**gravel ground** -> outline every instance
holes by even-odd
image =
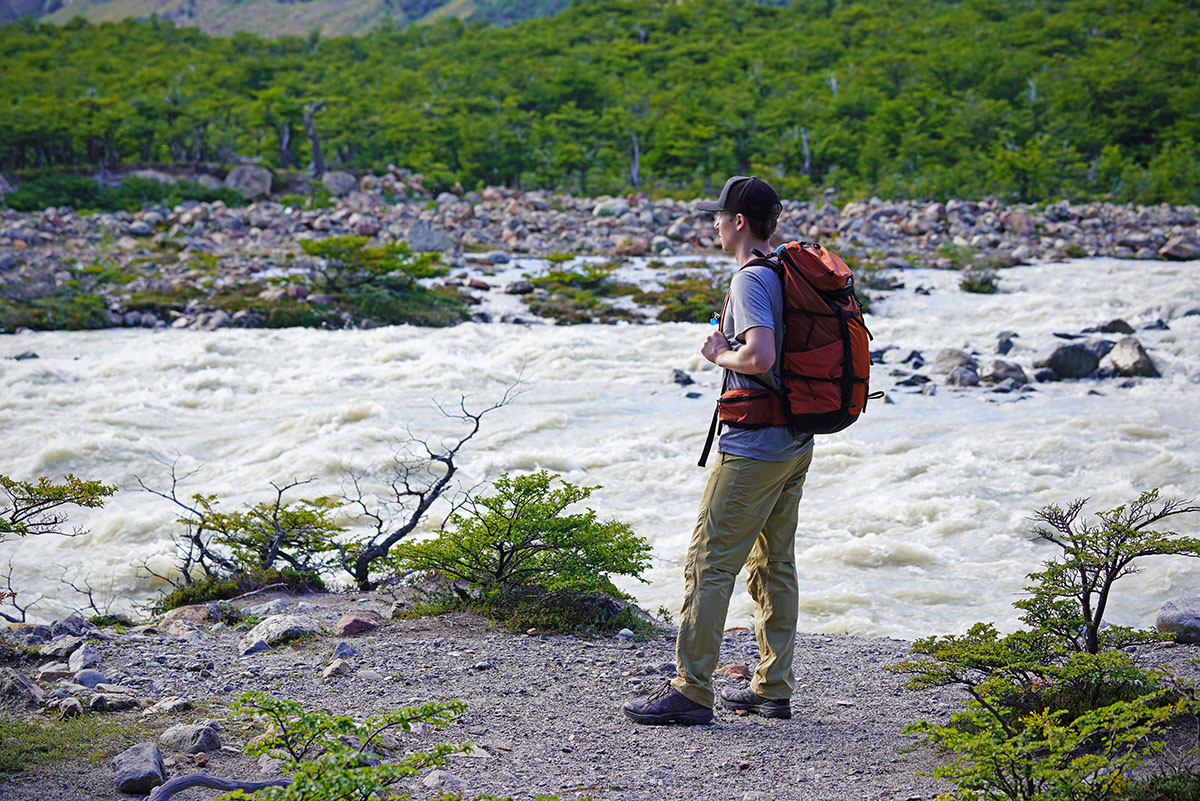
[[[470,707],[451,727],[404,735],[415,751],[440,742],[473,744],[472,754],[453,756],[441,770],[462,783],[430,788],[425,775],[407,780],[402,789],[417,799],[432,799],[456,787],[466,799],[485,792],[518,800],[555,793],[564,799],[720,799],[826,801],[849,799],[929,800],[949,786],[919,774],[938,765],[939,754],[900,731],[905,723],[918,719],[945,720],[957,707],[959,695],[953,690],[914,692],[901,689],[903,678],[885,669],[908,654],[907,641],[801,634],[797,650],[797,684],[791,720],[770,720],[718,710],[714,725],[699,727],[642,727],[623,719],[622,702],[651,692],[672,673],[673,639],[669,631],[647,640],[587,639],[557,635],[513,635],[471,614],[389,621],[371,632],[339,638],[331,634],[239,658],[237,644],[243,632],[205,626],[183,638],[155,632],[112,634],[93,645],[102,657],[97,669],[151,701],[177,694],[193,701],[193,711],[143,718],[140,712],[110,713],[148,721],[151,732],[204,718],[222,719],[227,702],[245,690],[262,690],[336,713],[363,715],[455,697]],[[115,790],[109,752],[96,761],[56,764],[0,780],[0,797],[8,801],[131,799]],[[331,630],[342,613],[357,608],[387,613],[391,600],[378,594],[288,597],[289,610],[315,618]],[[249,780],[272,778],[239,750],[254,733],[226,721],[221,734],[224,746],[206,770],[221,777]],[[758,654],[752,633],[741,628],[727,631],[720,663],[753,667]],[[347,675],[324,679],[320,676],[339,640],[357,649]],[[170,777],[194,771],[189,756],[167,754]],[[197,788],[174,796],[181,801],[203,801],[218,793]],[[1177,663],[1196,656],[1194,648],[1175,648]]]

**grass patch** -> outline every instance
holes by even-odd
[[[158,614],[178,607],[229,599],[272,584],[284,584],[286,590],[296,593],[325,591],[326,587],[320,576],[315,573],[285,568],[279,570],[257,570],[239,575],[208,578],[179,586],[153,603],[153,610]]]
[[[0,715],[0,775],[21,773],[46,764],[69,760],[84,760],[95,762],[107,759],[147,737],[148,731],[143,723],[136,718],[110,715],[72,717],[51,723],[36,719],[17,718]]]
[[[405,620],[463,612],[479,614],[511,632],[523,632],[532,628],[544,633],[560,633],[589,637],[609,636],[628,627],[641,640],[657,634],[653,623],[638,615],[629,603],[614,596],[601,593],[561,594],[540,592],[521,599],[465,599],[447,594],[432,594],[398,616]]]

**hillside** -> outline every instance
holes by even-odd
[[[568,5],[569,0],[533,0],[526,2],[511,0],[66,0],[0,0],[0,23],[28,15],[61,25],[78,15],[95,22],[156,17],[179,25],[194,26],[210,34],[227,35],[240,31],[275,37],[284,34],[304,35],[316,28],[325,36],[362,33],[385,22],[397,25],[418,24],[451,18],[507,25],[522,20],[556,13]]]
[[[634,191],[688,198],[711,192],[730,174],[759,174],[794,199],[836,188],[843,198],[879,196],[933,199],[988,196],[1026,202],[1065,197],[1180,204],[1200,202],[1200,164],[1195,157],[1200,121],[1200,9],[1190,0],[1028,0],[1018,6],[991,0],[899,0],[891,4],[846,0],[802,0],[783,7],[735,0],[586,0],[553,16],[502,27],[445,19],[427,25],[377,26],[361,37],[213,35],[158,20],[96,25],[77,20],[62,26],[22,22],[0,27],[0,169],[12,180],[46,169],[97,170],[125,163],[209,164],[221,172],[244,158],[287,172],[409,168],[432,190],[499,186],[552,189],[593,196]]]

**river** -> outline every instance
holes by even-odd
[[[88,533],[78,538],[38,537],[0,543],[0,561],[12,559],[13,581],[24,602],[45,593],[29,617],[46,621],[81,603],[59,578],[89,579],[98,601],[121,611],[156,594],[161,585],[139,574],[142,561],[160,572],[170,570],[176,509],[137,487],[137,478],[165,490],[168,462],[190,475],[179,492],[217,493],[228,510],[274,496],[270,483],[314,479],[287,498],[339,493],[348,471],[378,469],[409,436],[434,442],[460,430],[433,403],[479,409],[492,403],[519,377],[521,392],[514,402],[489,414],[459,460],[468,486],[509,471],[552,469],[576,484],[600,485],[589,504],[603,517],[623,519],[652,542],[655,557],[645,583],[621,582],[647,609],[679,611],[682,564],[705,475],[696,465],[719,382],[718,372],[697,354],[707,325],[565,326],[488,323],[441,329],[391,327],[362,331],[277,330],[48,332],[0,336],[0,380],[0,472],[16,478],[76,476],[118,484],[121,490],[102,509],[71,512]],[[934,356],[940,347],[974,347],[986,358],[1003,330],[1018,333],[1010,356],[1032,374],[1032,358],[1060,332],[1074,333],[1119,316],[1137,327],[1161,318],[1168,328],[1137,331],[1163,376],[1122,387],[1122,379],[1038,384],[1034,392],[1007,394],[940,386],[934,395],[897,385],[891,363],[874,366],[872,387],[887,390],[890,403],[872,402],[861,422],[838,434],[819,438],[802,508],[797,543],[803,631],[905,637],[961,631],[979,619],[1017,626],[1011,603],[1052,546],[1029,538],[1030,516],[1043,505],[1091,497],[1090,510],[1107,509],[1158,486],[1166,497],[1196,497],[1200,484],[1200,315],[1200,264],[1097,259],[1032,265],[1002,271],[997,295],[961,293],[954,272],[917,269],[896,274],[907,286],[876,301],[868,321],[876,343]],[[1165,599],[1200,593],[1200,561],[1163,557],[1119,585],[1109,621],[1146,627]],[[748,625],[753,607],[741,583],[730,609],[729,625]],[[682,388],[670,380],[674,368],[688,372],[698,383]],[[1176,530],[1200,533],[1200,519],[1176,518]],[[14,361],[25,350],[39,358]]]

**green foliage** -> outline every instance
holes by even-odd
[[[1141,494],[1137,502],[1098,514],[1098,525],[1079,518],[1085,500],[1074,501],[1065,509],[1052,505],[1037,512],[1035,535],[1056,545],[1063,553],[1045,563],[1045,569],[1031,574],[1027,597],[1015,602],[1029,628],[1002,637],[991,624],[977,623],[964,636],[928,637],[913,643],[915,657],[892,668],[913,675],[906,686],[916,689],[957,685],[969,695],[966,710],[955,714],[947,727],[922,721],[907,728],[955,752],[957,761],[934,771],[960,788],[945,799],[1032,801],[1103,801],[1122,797],[1132,770],[1161,746],[1154,736],[1173,720],[1200,712],[1194,690],[1184,690],[1164,676],[1137,668],[1119,646],[1161,639],[1157,634],[1101,625],[1114,582],[1135,571],[1134,560],[1151,555],[1200,556],[1200,540],[1150,528],[1171,516],[1200,510],[1181,501],[1160,502],[1157,490]]]
[[[835,186],[841,195],[928,198],[994,195],[1030,202],[1065,195],[1147,203],[1200,201],[1200,167],[1194,157],[1200,123],[1193,54],[1200,45],[1200,9],[1185,0],[1101,4],[1094,0],[1036,0],[1008,4],[930,0],[765,3],[731,0],[691,3],[597,0],[572,4],[556,16],[505,28],[444,20],[428,26],[381,25],[360,37],[214,37],[155,19],[57,27],[26,22],[0,26],[0,160],[8,171],[106,168],[122,162],[227,163],[230,153],[259,158],[267,166],[292,170],[314,158],[313,136],[330,167],[381,171],[389,162],[421,173],[429,189],[490,184],[612,194],[631,192],[636,136],[638,191],[689,198],[708,193],[728,175],[750,171],[774,182],[791,198]],[[323,103],[310,121],[313,137],[304,130],[305,113]],[[269,20],[281,10],[250,2]]]
[[[143,725],[134,718],[107,716],[88,716],[72,717],[50,723],[39,720],[0,715],[0,776],[35,770],[40,766],[67,760],[82,760],[99,763],[149,735]]]
[[[998,291],[996,280],[996,274],[990,270],[969,270],[964,272],[959,284],[960,288],[965,292],[981,294],[992,294]]]
[[[620,283],[610,280],[620,264],[613,262],[600,264],[584,264],[574,271],[552,269],[543,276],[528,276],[531,283],[545,291],[545,296],[525,296],[525,303],[533,314],[554,319],[561,324],[576,324],[596,322],[608,323],[621,319],[641,319],[635,312],[615,306],[603,299],[625,295],[636,295],[641,291],[634,285]]]
[[[1097,523],[1080,518],[1086,499],[1075,500],[1064,508],[1051,504],[1034,515],[1041,524],[1032,533],[1058,547],[1062,554],[1046,563],[1044,570],[1028,575],[1035,583],[1025,589],[1031,596],[1013,604],[1024,611],[1024,623],[1055,635],[1066,648],[1096,654],[1102,647],[1115,648],[1140,640],[1158,640],[1154,633],[1132,631],[1119,627],[1101,630],[1114,582],[1137,571],[1134,561],[1148,556],[1174,556],[1200,557],[1200,539],[1153,528],[1167,518],[1200,511],[1200,507],[1176,500],[1160,501],[1158,489],[1143,493],[1135,502],[1097,513]]]
[[[661,282],[661,290],[641,293],[634,298],[640,303],[646,303],[663,306],[656,318],[664,322],[691,322],[708,323],[714,314],[721,311],[728,283],[728,274],[717,272],[701,277],[685,277]]]
[[[117,487],[96,481],[83,481],[68,473],[61,483],[55,483],[47,477],[40,477],[36,483],[16,480],[0,473],[0,543],[12,534],[19,537],[43,534],[77,535],[83,532],[78,529],[72,532],[64,528],[68,518],[62,509],[68,506],[77,506],[85,508],[100,508],[105,500],[117,491]]]
[[[271,570],[279,563],[283,563],[292,570],[304,574],[320,574],[328,572],[336,562],[333,558],[337,550],[334,539],[344,529],[333,521],[332,514],[341,502],[327,497],[301,500],[294,504],[283,504],[282,497],[284,489],[279,489],[275,501],[258,503],[237,512],[227,513],[217,510],[218,501],[215,496],[195,495],[194,500],[201,515],[193,523],[211,533],[211,543],[226,549],[237,573],[253,573]]]
[[[1143,780],[1131,782],[1122,796],[1123,801],[1200,801],[1200,773],[1182,772],[1177,774],[1154,776]]]
[[[617,521],[599,521],[591,508],[568,515],[567,508],[588,498],[596,487],[580,487],[564,481],[545,471],[523,476],[503,475],[493,483],[494,495],[472,498],[465,513],[455,513],[436,537],[420,542],[401,542],[394,551],[397,564],[403,568],[434,572],[468,583],[477,598],[508,597],[533,588],[553,593],[617,593],[609,577],[615,575],[638,577],[649,567],[650,546],[644,538],[637,536],[627,524]]]
[[[431,253],[414,254],[406,244],[401,242],[391,243],[376,247],[367,247],[369,237],[352,235],[300,241],[303,251],[316,259],[312,269],[315,283],[324,291],[336,293],[364,286],[396,286],[409,289],[416,279],[445,275],[445,269],[436,266],[441,254]]]
[[[956,762],[935,769],[933,775],[951,780],[959,790],[938,797],[966,801],[1102,801],[1121,798],[1130,772],[1158,747],[1150,738],[1170,720],[1195,711],[1195,706],[1181,699],[1169,704],[1153,694],[1130,701],[1120,701],[1085,713],[1066,723],[1064,712],[1033,712],[1022,720],[1019,730],[1011,736],[996,731],[991,717],[976,713],[971,717],[976,726],[944,727],[922,722],[906,727],[906,732],[920,733],[961,756]]]
[[[1084,247],[1078,243],[1073,242],[1067,244],[1063,251],[1064,256],[1071,258],[1085,258],[1088,254]]]
[[[153,607],[156,612],[165,612],[177,607],[230,599],[267,586],[281,585],[284,590],[293,593],[316,592],[326,591],[326,587],[321,577],[314,573],[302,572],[285,567],[277,570],[247,571],[231,576],[201,578],[181,584],[156,600]]]
[[[249,792],[238,790],[219,797],[221,801],[235,801],[252,798],[261,801],[299,801],[319,798],[323,801],[358,801],[371,798],[383,799],[393,797],[392,784],[432,766],[443,764],[445,755],[468,750],[469,746],[436,745],[432,749],[393,759],[388,752],[391,731],[410,731],[415,723],[445,727],[467,708],[462,701],[431,702],[418,707],[403,708],[376,715],[359,722],[348,716],[333,715],[322,710],[307,711],[300,703],[259,692],[242,693],[231,707],[232,717],[263,722],[269,730],[246,745],[247,754],[279,759],[290,784]]]
[[[184,180],[175,183],[163,182],[139,176],[129,176],[120,183],[110,186],[102,183],[91,177],[66,173],[51,173],[22,182],[14,192],[0,197],[0,204],[19,211],[40,211],[49,207],[69,207],[82,210],[104,211],[137,210],[149,205],[176,205],[186,200],[209,202],[220,200],[231,206],[242,206],[246,203],[239,192],[225,188],[210,189],[192,181]]]
[[[284,206],[289,206],[302,209],[327,209],[336,207],[337,203],[336,198],[332,192],[322,185],[317,184],[311,187],[308,194],[288,194],[277,197],[275,201]]]

